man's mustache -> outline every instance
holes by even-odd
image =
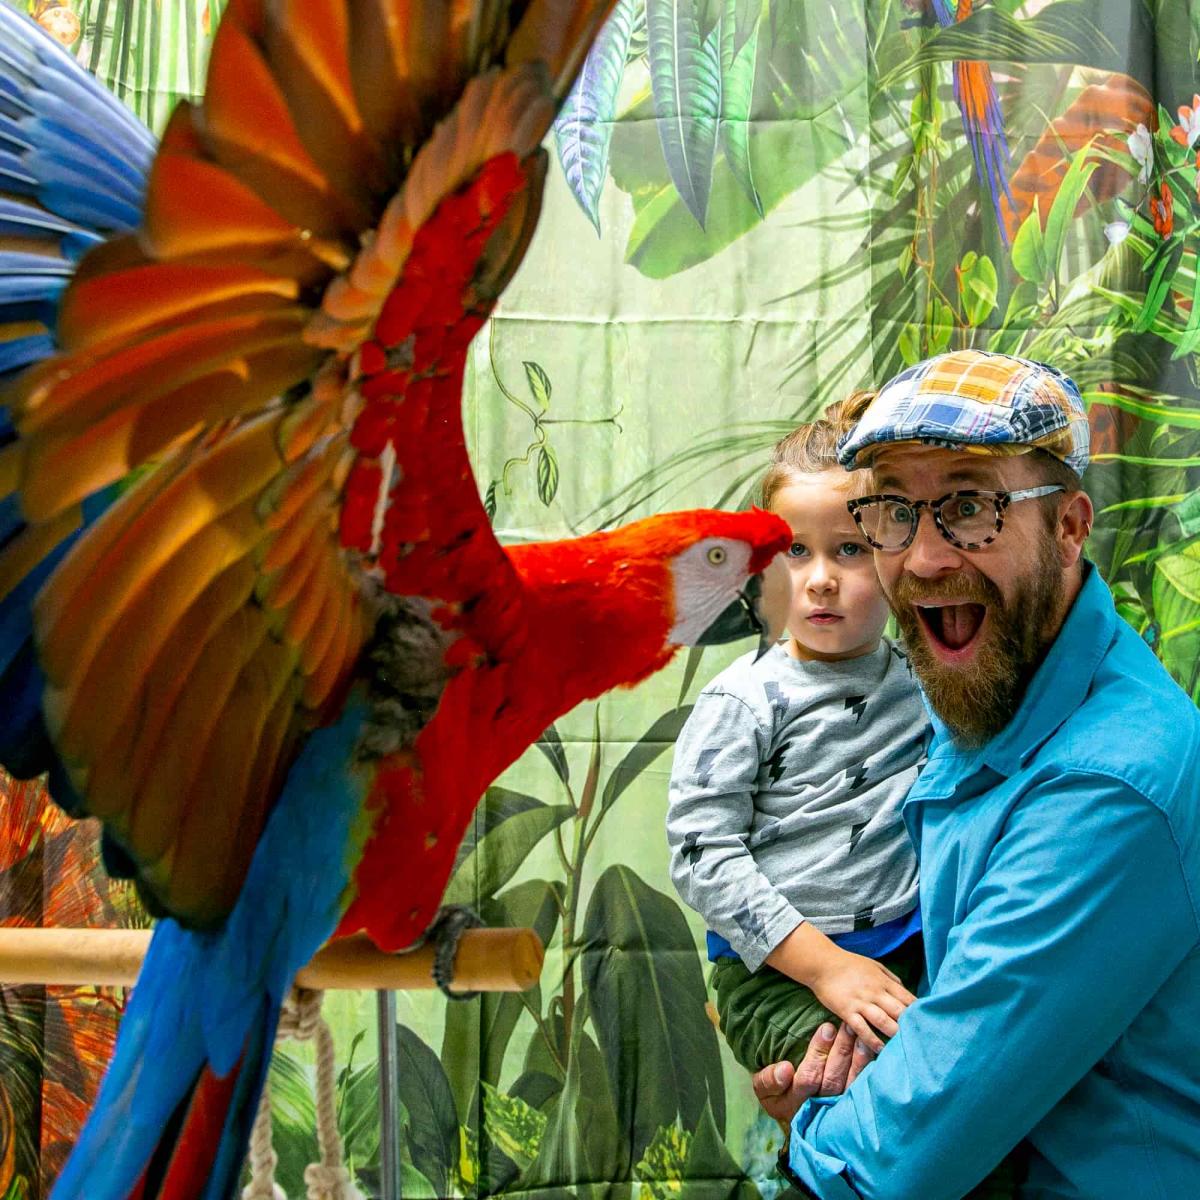
[[[988,606],[1003,606],[1003,598],[998,587],[990,580],[981,575],[972,575],[964,572],[956,575],[934,579],[922,579],[907,573],[899,577],[890,598],[893,606],[940,600],[951,600],[967,603],[976,603]]]

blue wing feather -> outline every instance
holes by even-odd
[[[137,224],[155,141],[152,134],[73,59],[28,18],[0,2],[0,391],[24,370],[54,353],[58,304],[83,253],[110,236],[126,232]],[[51,795],[70,812],[79,801],[45,734],[40,702],[45,683],[33,649],[31,607],[38,590],[78,538],[78,532],[63,542],[0,601],[0,762],[23,778],[49,770]],[[0,503],[0,547],[25,529],[15,497]],[[84,529],[116,498],[113,488],[84,503]],[[0,446],[15,436],[7,409],[0,406]]]

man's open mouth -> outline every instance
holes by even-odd
[[[976,602],[958,603],[914,604],[916,611],[934,649],[946,656],[960,657],[968,654],[977,640],[987,614],[986,606]]]

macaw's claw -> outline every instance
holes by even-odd
[[[480,994],[475,991],[450,990],[454,974],[454,963],[460,939],[467,930],[480,927],[485,923],[474,910],[465,905],[450,905],[441,908],[426,933],[424,941],[434,943],[435,951],[433,977],[439,988],[447,998],[458,1001],[472,999]]]

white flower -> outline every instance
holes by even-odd
[[[1104,234],[1110,244],[1114,246],[1120,245],[1126,238],[1130,231],[1130,224],[1126,221],[1118,220],[1106,224],[1104,228]]]
[[[1149,131],[1145,124],[1139,123],[1134,132],[1128,135],[1128,146],[1131,154],[1141,168],[1138,177],[1140,183],[1145,184],[1149,180],[1153,159],[1152,139]]]

